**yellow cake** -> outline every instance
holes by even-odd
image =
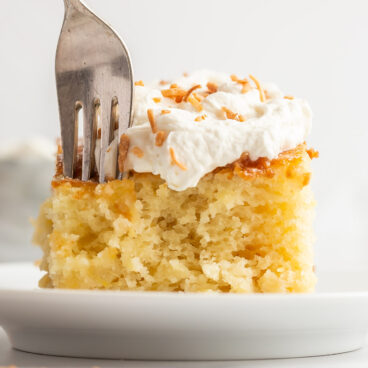
[[[280,155],[279,160],[274,160],[267,169],[242,168],[241,165],[223,169],[206,175],[196,187],[179,192],[171,190],[157,175],[134,173],[131,178],[123,181],[115,180],[104,184],[86,183],[76,180],[53,180],[53,196],[43,204],[40,215],[36,223],[35,242],[41,246],[44,252],[41,268],[48,272],[39,285],[44,287],[102,289],[184,291],[261,292],[300,292],[313,290],[316,280],[313,269],[313,254],[311,245],[313,241],[312,223],[315,205],[309,185],[311,160],[303,144],[295,150]]]
[[[35,227],[34,242],[41,246],[44,254],[41,265],[46,274],[39,283],[41,287],[60,288],[203,292],[209,291],[243,293],[288,292],[312,292],[316,282],[313,264],[313,222],[315,202],[309,185],[311,175],[310,160],[317,155],[313,150],[307,150],[304,142],[291,149],[281,152],[273,159],[262,157],[253,160],[247,151],[232,162],[214,169],[202,176],[196,185],[180,190],[170,189],[170,182],[151,172],[138,172],[131,168],[125,180],[113,180],[100,184],[95,181],[83,182],[78,179],[66,179],[61,174],[61,162],[58,163],[58,171],[52,183],[52,195],[42,206]],[[180,174],[187,169],[172,162]],[[237,119],[237,124],[246,124],[242,120]]]

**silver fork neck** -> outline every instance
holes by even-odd
[[[81,9],[85,7],[85,5],[79,0],[64,0],[65,10],[67,10],[72,7],[77,9]]]

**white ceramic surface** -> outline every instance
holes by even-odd
[[[223,359],[277,358],[320,355],[350,351],[363,346],[368,327],[368,273],[353,273],[320,275],[320,291],[310,295],[237,295],[148,293],[56,290],[39,290],[36,286],[40,273],[32,264],[0,264],[0,323],[7,332],[14,347],[18,349],[37,353],[87,357],[138,359],[210,360]]]

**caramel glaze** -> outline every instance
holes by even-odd
[[[313,149],[307,149],[304,142],[293,149],[285,151],[279,154],[277,158],[271,160],[263,157],[253,161],[249,157],[248,153],[243,153],[240,158],[232,163],[225,166],[216,168],[212,173],[227,173],[232,177],[234,174],[240,177],[247,178],[262,175],[273,178],[275,169],[288,163],[297,162],[301,161],[304,154],[307,153],[311,159],[319,157],[319,153]],[[79,146],[78,148],[74,179],[66,178],[63,177],[62,151],[59,145],[58,149],[56,165],[56,172],[52,184],[54,188],[66,182],[70,183],[74,186],[81,186],[86,185],[94,187],[98,184],[98,175],[96,171],[89,181],[87,182],[81,182],[82,164],[82,153],[83,147]]]
[[[277,168],[293,162],[297,163],[301,161],[306,151],[310,158],[310,159],[317,158],[320,154],[313,149],[307,149],[304,142],[293,149],[285,151],[279,154],[277,158],[271,160],[265,157],[261,157],[253,161],[250,158],[248,153],[243,153],[239,159],[223,167],[216,168],[214,172],[228,173],[231,175],[235,174],[240,177],[247,178],[253,177],[259,175],[270,177],[274,177],[274,170]]]

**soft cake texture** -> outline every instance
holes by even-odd
[[[252,164],[239,162],[216,170],[204,176],[195,187],[180,191],[173,190],[158,176],[148,173],[132,173],[129,179],[112,181],[102,184],[57,178],[52,182],[53,190],[52,195],[43,205],[36,223],[35,242],[42,247],[44,254],[41,267],[47,273],[40,282],[41,287],[68,288],[202,292],[206,291],[243,293],[266,292],[308,292],[313,291],[316,279],[313,269],[313,237],[312,224],[315,204],[309,185],[311,160],[304,145],[300,145],[295,149],[281,154],[275,160],[262,160]]]

